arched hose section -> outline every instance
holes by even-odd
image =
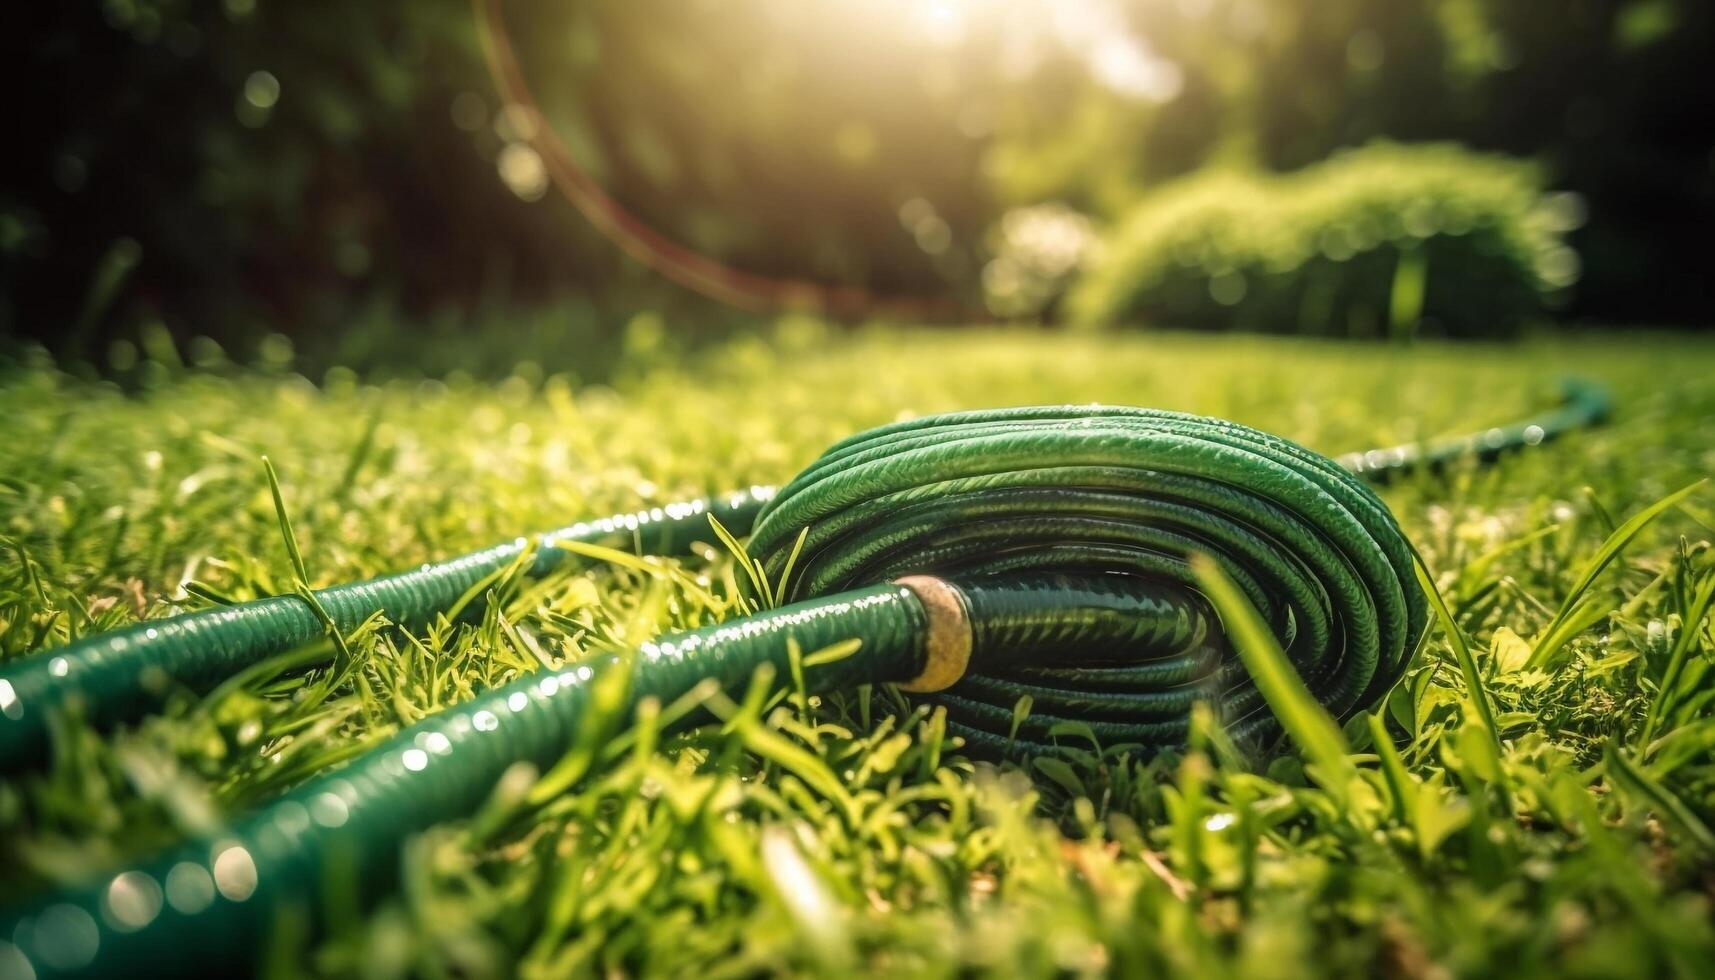
[[[805,312],[847,320],[886,318],[916,321],[971,321],[985,319],[988,313],[946,298],[877,295],[863,286],[833,285],[806,279],[784,278],[738,269],[673,239],[655,229],[607,192],[578,160],[549,123],[523,72],[500,0],[471,0],[481,44],[496,90],[532,123],[525,128],[527,141],[542,160],[551,182],[592,226],[630,258],[673,283],[731,307],[753,313]]]
[[[1267,728],[1269,715],[1186,569],[1188,554],[1210,554],[1263,614],[1313,693],[1339,716],[1375,703],[1403,671],[1425,630],[1425,600],[1414,584],[1409,545],[1384,505],[1348,468],[1278,437],[1220,420],[1140,409],[1073,406],[958,413],[887,426],[842,441],[777,493],[767,488],[584,523],[541,537],[530,568],[540,574],[571,558],[556,542],[578,539],[676,554],[707,535],[709,515],[750,538],[749,552],[793,602],[773,610],[648,642],[631,656],[524,677],[405,729],[346,766],[313,778],[212,836],[0,917],[0,978],[230,972],[254,961],[278,915],[315,899],[331,864],[368,891],[394,880],[401,837],[474,811],[513,762],[550,766],[567,748],[601,670],[628,670],[630,698],[675,699],[707,680],[738,690],[765,664],[787,675],[791,645],[809,652],[857,637],[854,655],[804,666],[806,686],[818,692],[893,681],[945,706],[954,729],[979,753],[1049,750],[1062,722],[1083,724],[1105,744],[1156,748],[1180,741],[1192,703],[1206,700],[1242,735]],[[184,615],[86,639],[0,667],[0,772],[43,761],[48,717],[75,697],[100,722],[146,711],[164,678],[199,686],[321,635],[320,621],[299,597],[279,597]],[[532,542],[519,540],[414,571],[316,593],[337,627],[347,630],[378,611],[399,623],[420,622],[525,557]],[[1560,411],[1501,431],[1511,444],[1480,435],[1483,452],[1533,444],[1606,415],[1602,392],[1581,386]],[[1368,476],[1447,461],[1433,452],[1392,452],[1365,460]],[[1014,732],[1011,707],[1027,694],[1036,707]]]

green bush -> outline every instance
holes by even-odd
[[[1509,333],[1553,302],[1577,276],[1577,257],[1564,243],[1563,234],[1577,224],[1581,205],[1571,195],[1543,193],[1535,167],[1517,160],[1471,153],[1455,146],[1375,143],[1285,175],[1215,172],[1175,182],[1144,198],[1112,231],[1067,301],[1071,318],[1081,322],[1143,321],[1174,326],[1362,336],[1423,331],[1471,338]]]

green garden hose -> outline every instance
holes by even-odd
[[[101,724],[145,715],[175,685],[202,690],[252,664],[326,636],[326,628],[311,606],[295,595],[283,595],[141,623],[0,666],[0,773],[41,765],[47,760],[51,714],[75,701],[85,717]],[[316,591],[318,601],[340,631],[351,631],[378,611],[394,624],[417,628],[454,605],[472,588],[503,573],[528,552],[533,542],[523,538],[407,572]],[[538,537],[531,572],[542,575],[573,558],[561,545],[572,542],[639,549],[652,554],[683,555],[695,540],[708,540],[710,516],[731,528],[748,528],[773,488],[754,488],[733,494],[583,522]]]
[[[550,766],[567,748],[600,670],[628,670],[630,698],[675,699],[710,677],[729,691],[743,687],[765,663],[786,676],[790,647],[809,652],[857,637],[856,654],[804,667],[807,687],[824,691],[892,681],[946,708],[950,729],[981,754],[1050,751],[1068,721],[1107,745],[1152,749],[1182,741],[1192,703],[1205,700],[1241,736],[1266,731],[1270,717],[1189,574],[1187,555],[1209,554],[1266,618],[1313,693],[1340,717],[1376,702],[1402,673],[1424,632],[1426,615],[1408,544],[1384,504],[1358,479],[1446,461],[1438,452],[1392,451],[1343,466],[1280,438],[1217,419],[1137,409],[1080,406],[940,415],[876,429],[839,443],[788,485],[577,525],[540,538],[531,570],[545,573],[571,557],[556,541],[593,541],[677,554],[707,534],[709,515],[750,538],[749,552],[795,603],[645,644],[633,656],[527,676],[404,730],[347,766],[312,779],[238,822],[232,829],[0,919],[0,977],[227,972],[249,965],[281,910],[313,900],[332,862],[368,889],[393,880],[402,836],[472,812],[513,762]],[[0,767],[35,764],[48,748],[44,716],[78,697],[88,717],[105,721],[146,710],[163,679],[198,686],[322,635],[324,626],[300,597],[282,597],[189,614],[78,642],[0,668]],[[378,610],[400,624],[421,622],[528,555],[532,542],[521,540],[411,572],[317,593],[337,628],[349,630]],[[1606,397],[1584,385],[1561,410],[1468,448],[1483,453],[1534,443],[1606,415]],[[1034,708],[1018,723],[1013,707],[1028,694]]]

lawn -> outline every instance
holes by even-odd
[[[378,907],[357,909],[333,866],[324,902],[282,915],[260,960],[267,971],[345,976],[904,974],[1490,975],[1707,976],[1715,955],[1715,725],[1709,716],[1715,488],[1702,487],[1651,524],[1584,589],[1579,581],[1618,525],[1715,469],[1715,341],[1644,334],[1574,334],[1507,345],[1376,345],[1165,334],[868,329],[851,335],[792,320],[765,334],[673,355],[640,333],[601,384],[526,363],[505,379],[365,380],[341,369],[307,380],[281,358],[238,367],[201,350],[192,369],[167,347],[99,383],[38,363],[0,372],[0,657],[16,657],[139,618],[292,590],[293,571],[260,458],[274,461],[313,586],[367,577],[595,515],[789,477],[836,439],[905,416],[970,407],[1092,401],[1180,409],[1242,421],[1331,454],[1484,428],[1552,402],[1557,380],[1573,373],[1607,382],[1618,406],[1612,424],[1483,468],[1408,479],[1382,491],[1433,573],[1461,636],[1437,628],[1379,716],[1346,724],[1347,754],[1305,765],[1289,743],[1269,758],[1242,758],[1213,730],[1186,753],[1140,758],[1082,748],[1020,768],[968,760],[934,711],[887,690],[714,705],[730,722],[657,741],[649,722],[593,753],[587,774],[565,791],[515,769],[473,819],[406,840],[404,887]],[[250,672],[210,693],[176,692],[164,714],[107,735],[65,719],[47,771],[0,781],[0,893],[10,899],[105,872],[260,801],[427,714],[515,676],[735,613],[731,556],[713,552],[694,560],[568,570],[517,592],[477,623],[404,635],[371,629],[349,638],[358,666],[329,698],[307,696],[332,663],[332,643]]]

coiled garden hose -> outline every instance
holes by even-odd
[[[1388,451],[1338,463],[1277,437],[1225,421],[1151,410],[1083,406],[957,413],[886,426],[842,441],[777,493],[767,488],[577,525],[540,537],[531,570],[542,573],[570,559],[568,540],[680,553],[707,534],[709,516],[750,539],[749,553],[794,602],[755,615],[655,640],[628,657],[527,676],[407,728],[341,769],[310,779],[213,838],[193,841],[168,854],[0,919],[0,977],[227,972],[250,963],[282,909],[312,901],[332,863],[365,888],[379,890],[395,876],[401,837],[474,811],[513,762],[550,766],[567,748],[601,669],[630,670],[630,699],[675,699],[709,678],[734,691],[766,663],[786,677],[793,649],[809,653],[857,637],[856,654],[799,661],[808,688],[823,691],[890,681],[946,707],[950,728],[980,754],[1047,751],[1070,721],[1106,744],[1152,749],[1182,740],[1192,703],[1206,700],[1241,735],[1268,727],[1267,708],[1227,645],[1185,562],[1193,552],[1211,556],[1264,616],[1312,692],[1341,717],[1377,701],[1401,674],[1425,631],[1425,599],[1415,584],[1410,547],[1387,508],[1360,479],[1447,460],[1434,452]],[[0,765],[8,771],[40,761],[48,747],[44,716],[78,697],[88,717],[106,721],[144,711],[167,680],[202,687],[253,662],[318,638],[326,627],[301,598],[289,596],[196,612],[77,642],[0,668]],[[316,593],[337,629],[350,629],[379,610],[397,624],[419,623],[523,559],[532,542],[520,540],[415,571]],[[1578,385],[1566,406],[1546,417],[1478,437],[1482,453],[1535,443],[1607,414],[1601,390]],[[1028,694],[1034,708],[1019,722],[1013,707]]]

